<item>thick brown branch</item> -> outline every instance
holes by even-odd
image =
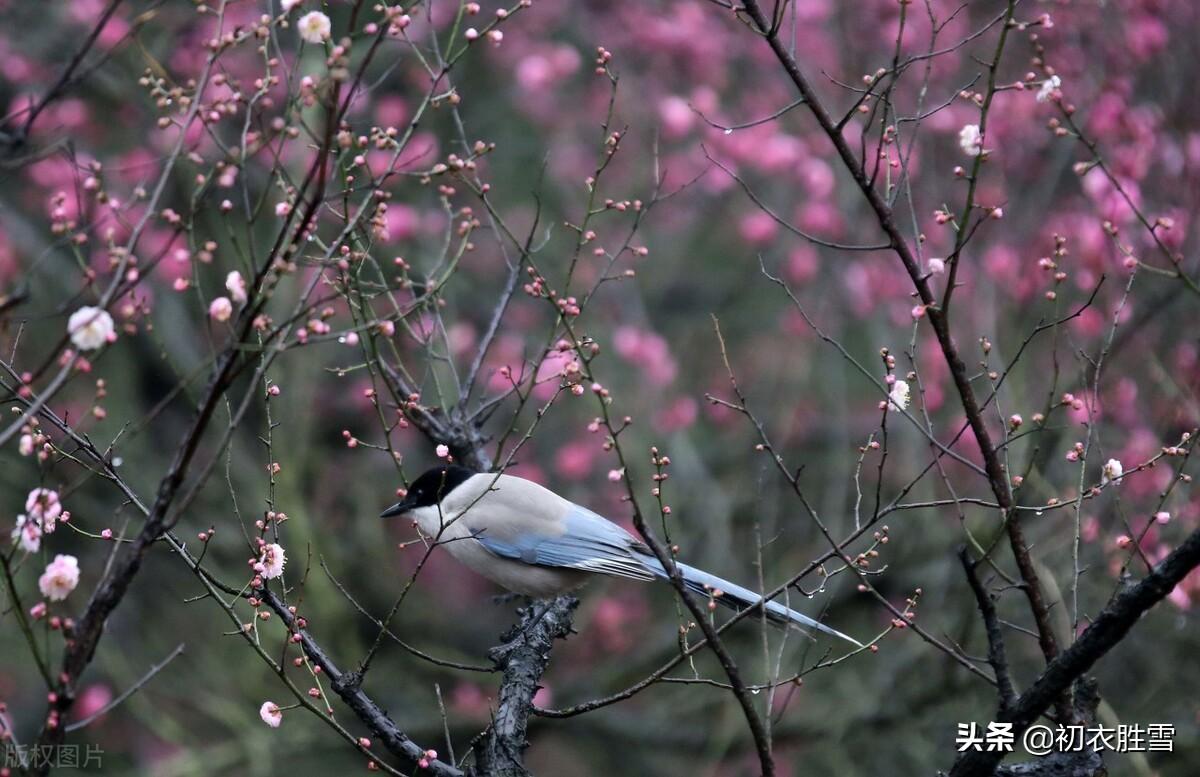
[[[477,759],[477,773],[497,777],[524,777],[530,774],[521,761],[526,745],[527,725],[532,706],[531,700],[538,690],[540,679],[548,664],[555,639],[564,639],[571,631],[571,615],[579,601],[574,596],[564,595],[553,600],[536,602],[521,611],[521,619],[503,638],[504,644],[492,650],[491,656],[504,675],[490,732],[480,747]]]
[[[1048,665],[1032,686],[1025,691],[1010,710],[999,715],[1000,721],[1013,723],[1017,738],[1052,705],[1099,659],[1120,642],[1144,613],[1169,594],[1180,581],[1200,564],[1200,530],[1196,530],[1139,583],[1117,595],[1075,642]],[[996,752],[968,752],[959,758],[950,772],[950,777],[986,777],[994,772],[1004,753]]]

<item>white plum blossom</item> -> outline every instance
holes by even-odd
[[[261,706],[259,712],[260,716],[264,723],[273,728],[278,728],[282,720],[282,712],[278,705],[270,701],[266,701]]]
[[[938,275],[945,272],[945,260],[941,258],[929,258],[926,264],[928,273],[932,275]]]
[[[447,445],[443,444],[440,444],[436,446],[435,452],[438,458],[445,459],[449,459],[450,455],[450,451]]]
[[[1061,79],[1058,75],[1053,75],[1044,81],[1036,95],[1037,102],[1044,103],[1048,101],[1054,96],[1054,92],[1060,88],[1062,83]]]
[[[17,516],[16,525],[12,533],[12,540],[17,543],[21,550],[27,553],[36,553],[40,548],[42,533],[40,521],[22,514]]]
[[[1111,458],[1103,465],[1101,484],[1106,484],[1110,482],[1119,482],[1123,476],[1124,472],[1122,463],[1115,458]]]
[[[52,601],[60,601],[66,598],[75,588],[78,584],[80,575],[77,558],[70,555],[59,554],[45,569],[38,582],[41,593],[48,599]]]
[[[286,562],[286,554],[284,548],[278,544],[267,544],[263,548],[259,562],[255,566],[255,570],[265,579],[272,579],[281,576]]]
[[[331,36],[331,22],[327,15],[319,11],[311,11],[299,19],[298,24],[299,34],[304,41],[318,45]]]
[[[959,145],[964,154],[971,156],[978,156],[982,150],[982,136],[979,126],[975,124],[969,124],[962,127],[959,134]]]
[[[33,435],[25,434],[20,437],[18,447],[19,454],[22,456],[29,456],[33,454],[35,446]]]
[[[893,407],[899,410],[906,409],[910,400],[910,388],[908,383],[903,380],[896,380],[891,389],[889,396],[890,401]]]
[[[288,13],[296,7],[301,4],[302,0],[281,0],[280,6],[285,14]]]
[[[78,309],[70,316],[67,327],[73,344],[82,351],[98,349],[115,339],[115,331],[113,319],[109,313],[101,308],[85,306]]]
[[[247,300],[247,294],[246,283],[239,271],[234,270],[229,273],[226,278],[225,286],[234,302],[239,305],[244,304]]]

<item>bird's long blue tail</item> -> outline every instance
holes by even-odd
[[[720,604],[738,611],[757,606],[763,601],[760,595],[736,584],[682,563],[676,563],[685,585],[693,593],[712,599]],[[774,601],[768,601],[765,606],[768,620],[780,625],[792,625],[811,628],[842,639],[858,647],[864,647],[859,641],[803,614]],[[660,578],[667,579],[669,575],[656,558],[650,557],[645,560],[646,566]],[[713,595],[718,590],[721,595]]]

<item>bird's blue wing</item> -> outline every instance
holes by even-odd
[[[642,563],[644,548],[633,536],[612,522],[582,507],[573,504],[561,522],[561,534],[554,535],[529,530],[507,537],[490,536],[487,531],[476,532],[475,537],[482,546],[495,555],[533,565],[575,569],[642,580],[654,580],[655,574]]]

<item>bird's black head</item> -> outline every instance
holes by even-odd
[[[476,473],[464,467],[453,464],[438,466],[428,470],[412,482],[403,500],[390,507],[382,513],[380,517],[389,517],[398,516],[417,508],[436,505],[448,494]]]

